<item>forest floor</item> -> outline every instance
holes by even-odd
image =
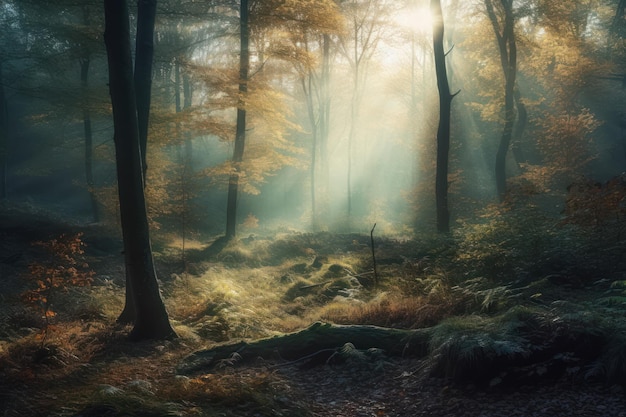
[[[357,359],[340,363],[293,363],[273,357],[239,365],[236,355],[210,371],[187,375],[176,370],[189,354],[222,343],[276,336],[302,329],[319,320],[348,324],[373,324],[386,327],[417,328],[432,326],[454,317],[477,317],[508,309],[499,303],[517,302],[521,296],[550,306],[571,303],[573,309],[592,298],[604,296],[611,287],[603,275],[589,285],[560,285],[559,278],[550,276],[538,287],[516,291],[510,286],[475,287],[453,285],[432,261],[433,251],[413,241],[377,239],[379,284],[373,281],[370,236],[350,235],[283,233],[267,238],[249,236],[227,246],[187,241],[184,259],[176,239],[164,237],[155,242],[155,256],[165,302],[179,338],[171,341],[131,343],[125,337],[129,329],[114,324],[123,303],[124,268],[119,236],[100,225],[73,225],[27,207],[4,207],[0,211],[0,414],[4,416],[507,416],[626,416],[626,400],[623,375],[608,381],[581,376],[591,365],[571,353],[562,372],[552,373],[553,358],[567,356],[558,351],[541,363],[519,368],[531,377],[506,380],[504,371],[493,375],[487,364],[484,378],[455,378],[455,372],[430,372],[440,360],[434,355],[423,357],[381,357],[374,361]],[[33,242],[44,242],[82,232],[80,240],[86,244],[84,255],[77,256],[94,275],[90,287],[76,287],[69,283],[48,292],[49,324],[42,319],[42,305],[24,300],[23,294],[41,285],[33,277],[33,264],[55,269],[66,268]],[[626,367],[626,350],[616,350],[617,367]],[[481,373],[480,358],[470,357],[473,372]],[[612,306],[609,312],[623,318],[623,311]],[[559,288],[546,287],[548,280]],[[550,315],[549,321],[562,320]]]

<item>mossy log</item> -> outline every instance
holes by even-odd
[[[178,368],[178,373],[191,374],[209,370],[228,361],[244,364],[262,358],[266,360],[293,361],[323,350],[332,349],[339,349],[347,343],[351,343],[356,349],[363,350],[374,348],[381,349],[387,356],[416,356],[421,357],[427,355],[427,347],[430,336],[431,329],[404,330],[363,325],[337,325],[326,323],[318,322],[305,329],[297,332],[258,340],[251,342],[242,342],[217,346],[210,349],[197,352],[186,358]]]

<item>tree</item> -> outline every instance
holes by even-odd
[[[177,336],[172,328],[160,294],[153,260],[145,202],[142,160],[139,139],[139,131],[134,81],[133,77],[128,9],[126,0],[104,0],[105,18],[105,42],[107,51],[109,72],[109,86],[113,111],[118,188],[126,270],[135,309],[134,326],[130,335],[132,339],[163,339]],[[147,18],[143,15],[138,15],[139,20]]]
[[[250,61],[249,44],[250,37],[249,20],[249,11],[248,0],[241,0],[240,7],[240,49],[239,72],[239,98],[237,108],[237,116],[235,141],[232,161],[233,163],[232,171],[229,180],[227,201],[226,238],[231,239],[235,237],[236,233],[237,203],[238,195],[240,165],[243,159],[246,137],[246,114],[245,101],[248,88],[248,77]]]
[[[447,74],[444,47],[444,24],[441,3],[439,0],[431,0],[431,9],[433,17],[433,41],[434,55],[438,89],[439,93],[439,121],[437,133],[437,156],[436,179],[436,195],[437,229],[440,232],[445,233],[449,232],[450,215],[448,205],[448,165],[450,145],[450,132],[451,104],[454,97],[457,93],[451,95]]]
[[[485,4],[489,18],[493,26],[498,45],[505,82],[505,89],[504,108],[505,118],[503,132],[499,144],[496,156],[495,172],[497,193],[500,201],[504,200],[506,192],[506,158],[512,138],[515,119],[515,93],[517,62],[517,49],[514,30],[515,21],[512,8],[513,0],[501,0],[504,17],[502,25],[500,25],[493,2],[493,0],[485,0]]]
[[[139,142],[142,166],[143,187],[146,187],[146,174],[147,170],[146,161],[148,126],[150,107],[152,64],[154,52],[153,39],[156,9],[156,0],[139,0],[138,5],[138,13],[134,78]],[[117,321],[123,323],[133,323],[136,318],[136,310],[131,279],[127,270],[126,279],[126,287],[125,306]]]
[[[88,102],[89,100],[89,70],[92,58],[92,51],[90,43],[95,41],[94,36],[86,36],[83,32],[79,42],[79,56],[81,91],[84,134],[85,162],[85,175],[86,183],[90,197],[92,209],[92,217],[94,222],[99,222],[99,207],[94,188],[93,161],[93,135],[91,111],[92,104]],[[92,28],[92,23],[90,17],[90,8],[86,5],[82,5],[83,23],[85,28]]]
[[[382,38],[382,19],[385,14],[385,2],[370,0],[347,0],[342,2],[342,7],[345,12],[348,23],[347,36],[340,37],[340,49],[349,63],[352,74],[352,89],[350,107],[347,164],[347,217],[350,218],[352,211],[352,177],[353,151],[359,124],[359,111],[363,96],[363,88],[367,79],[367,66],[374,55],[378,45]]]
[[[311,10],[300,10],[307,19],[295,19],[288,28],[291,40],[291,45],[286,45],[282,56],[292,63],[297,72],[305,102],[310,129],[311,143],[310,176],[311,216],[312,228],[317,229],[319,225],[317,189],[321,182],[323,190],[327,190],[328,171],[328,145],[331,97],[329,89],[331,68],[331,36],[341,34],[345,23],[336,4],[331,0],[319,0],[312,3]],[[322,181],[317,180],[321,171]]]
[[[134,78],[139,132],[139,136],[144,180],[144,187],[147,168],[146,156],[147,152],[148,123],[149,121],[152,77],[152,68],[154,53],[154,45],[153,41],[154,33],[156,10],[156,0],[139,0],[137,4],[138,10],[138,14],[136,40],[136,49]]]

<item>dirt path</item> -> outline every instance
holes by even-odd
[[[482,389],[472,386],[450,386],[443,380],[419,377],[416,371],[421,363],[415,361],[401,360],[387,363],[380,369],[365,369],[342,365],[338,367],[325,366],[304,370],[293,368],[280,369],[279,374],[287,379],[295,391],[301,392],[317,417],[354,417],[411,416],[452,417],[461,416],[510,417],[514,416],[527,417],[579,416],[592,417],[626,417],[626,400],[622,387],[569,383],[564,381],[536,386],[515,387],[492,389]]]

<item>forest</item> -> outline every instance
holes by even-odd
[[[626,0],[18,0],[0,0],[0,412],[2,416],[108,417],[209,416],[374,416],[626,416]]]

